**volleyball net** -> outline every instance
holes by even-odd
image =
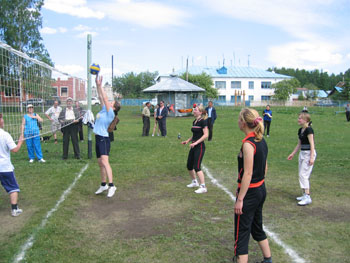
[[[22,121],[27,112],[29,104],[34,107],[34,113],[38,115],[43,119],[42,123],[38,124],[39,133],[33,136],[38,136],[52,133],[52,122],[45,114],[53,105],[57,100],[60,108],[66,107],[67,98],[72,98],[74,108],[76,101],[86,103],[86,80],[72,76],[38,60],[29,57],[27,54],[20,52],[5,44],[0,41],[0,113],[4,120],[4,129],[11,134],[13,138],[17,141],[21,133],[22,125]]]

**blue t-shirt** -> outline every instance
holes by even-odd
[[[262,118],[266,121],[271,121],[271,118],[266,114],[264,116],[263,114],[264,118]],[[272,111],[270,110],[265,109],[263,112],[264,113],[267,113],[271,115],[272,117]]]
[[[96,116],[96,120],[94,126],[93,132],[98,135],[105,137],[107,137],[109,136],[108,132],[108,128],[110,124],[113,120],[115,116],[112,106],[107,113],[107,110],[105,104],[102,108],[102,109]]]

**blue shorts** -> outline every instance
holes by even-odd
[[[2,185],[6,191],[7,193],[18,192],[20,191],[14,172],[13,171],[11,172],[0,172],[0,180]]]
[[[95,145],[96,155],[98,159],[99,157],[100,159],[101,155],[105,155],[109,156],[110,148],[110,139],[109,137],[105,137],[97,135],[95,135]]]

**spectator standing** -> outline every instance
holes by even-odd
[[[42,124],[43,120],[38,114],[34,113],[34,107],[31,103],[27,107],[27,109],[28,113],[24,115],[23,119],[22,120],[22,133],[24,133],[24,137],[26,141],[27,149],[30,163],[33,163],[36,155],[38,161],[43,163],[46,162],[43,158],[41,147],[40,135],[39,122]]]
[[[349,123],[350,119],[350,105],[349,102],[345,108],[346,114],[346,118]]]
[[[143,125],[143,129],[142,136],[149,136],[150,124],[150,102],[147,102],[144,108],[143,109],[142,113]]]
[[[51,128],[54,138],[55,144],[57,144],[57,131],[60,130],[61,126],[59,120],[58,122],[59,115],[62,110],[62,109],[59,105],[58,101],[56,100],[55,99],[53,106],[48,109],[45,113],[46,117],[51,121]]]
[[[15,153],[19,151],[23,142],[23,130],[19,138],[18,144],[16,145],[13,139],[9,133],[3,130],[4,126],[4,120],[1,112],[0,114],[0,179],[1,183],[6,191],[10,195],[11,211],[11,215],[15,217],[19,215],[23,212],[18,206],[18,193],[20,189],[17,182],[14,171],[14,167],[11,162],[10,152]]]
[[[213,108],[213,102],[211,101],[208,102],[208,107],[205,109],[208,115],[208,120],[207,118],[209,134],[208,141],[210,141],[212,140],[213,130],[214,123],[217,117],[216,110],[214,106]]]
[[[159,128],[157,115],[157,111],[160,106],[161,105],[157,104],[154,110],[154,126],[152,136],[152,138],[155,134],[155,133],[157,129],[157,136],[159,136]]]
[[[67,98],[67,106],[61,112],[59,116],[59,120],[62,126],[63,138],[63,154],[62,159],[65,159],[64,160],[68,158],[69,146],[69,142],[71,138],[72,141],[75,159],[80,159],[80,152],[78,140],[78,128],[77,124],[79,121],[80,116],[78,110],[72,107],[73,101],[71,97]]]
[[[79,122],[77,123],[78,129],[79,139],[82,143],[84,141],[83,128],[83,123],[82,121],[84,113],[83,109],[81,108],[79,103],[77,100],[75,103],[75,109],[78,111],[79,115]]]
[[[272,112],[269,105],[267,105],[263,112],[264,126],[264,136],[265,134],[265,130],[268,138],[269,136],[270,130],[270,126],[272,119]]]
[[[160,101],[160,106],[157,110],[157,116],[159,128],[161,132],[161,134],[164,138],[167,134],[166,123],[166,120],[168,113],[167,107],[165,107],[164,102],[165,101]]]

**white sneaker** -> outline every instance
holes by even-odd
[[[107,197],[109,197],[109,198],[113,196],[115,193],[117,188],[114,186],[113,186],[109,188],[108,191]]]
[[[199,187],[199,183],[196,181],[192,181],[192,183],[188,184],[187,187],[190,188]]]
[[[29,162],[29,163],[33,163],[34,161],[34,159],[30,159]]]
[[[152,134],[152,137],[154,137],[154,134]]]
[[[297,201],[302,201],[306,196],[305,192],[303,195],[296,198]]]
[[[157,132],[157,136],[160,136],[159,132],[158,134]]]
[[[207,188],[206,187],[202,187],[202,186],[196,190],[195,189],[195,193],[199,194],[206,193],[207,193]]]
[[[105,191],[108,190],[108,185],[103,186],[101,185],[97,191],[95,193],[96,195],[100,194]]]
[[[43,159],[40,159],[39,162],[43,163],[47,162]]]
[[[303,206],[307,205],[312,203],[311,197],[309,195],[305,195],[307,196],[302,200],[299,202],[298,201],[298,205]]]
[[[13,217],[16,217],[20,215],[23,211],[23,210],[18,208],[16,209],[12,209],[11,214]]]

